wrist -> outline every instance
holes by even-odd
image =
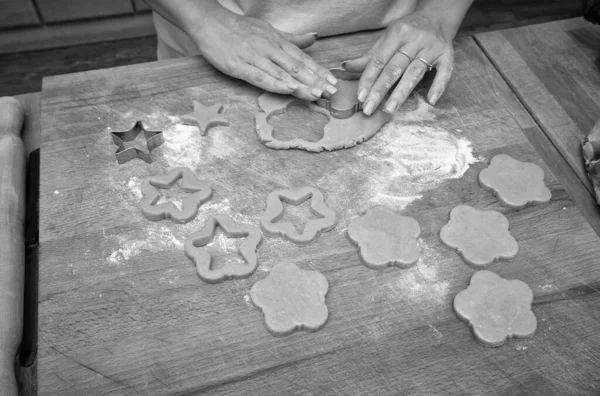
[[[452,40],[455,36],[467,11],[474,0],[421,0],[415,12],[421,15],[427,19],[433,24],[439,28],[442,33],[448,40]],[[449,5],[450,1],[453,4]]]

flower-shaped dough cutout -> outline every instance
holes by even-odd
[[[229,121],[221,115],[223,108],[223,104],[215,104],[211,106],[205,106],[201,103],[195,100],[193,105],[194,109],[193,112],[181,116],[181,119],[184,124],[197,126],[202,136],[211,128],[217,126],[225,126],[229,125]]]
[[[505,206],[518,209],[533,203],[543,203],[548,202],[551,198],[551,192],[544,183],[544,171],[537,165],[516,160],[509,156],[504,154],[498,154],[492,158],[491,162],[489,167],[481,171],[478,177],[480,183],[483,188],[492,192],[499,200]]]
[[[253,274],[257,267],[258,262],[256,250],[262,239],[262,235],[259,229],[251,225],[235,223],[228,215],[215,215],[207,220],[204,227],[199,231],[190,235],[186,240],[184,249],[187,256],[195,263],[198,275],[204,281],[208,283],[217,283],[231,279],[239,279],[248,277]],[[218,225],[228,238],[246,238],[238,245],[238,251],[246,263],[227,263],[224,267],[217,269],[211,268],[211,262],[212,258],[209,252],[202,248],[214,239]]]
[[[328,290],[328,282],[324,275],[317,271],[303,270],[292,263],[283,263],[275,266],[271,271],[268,277],[255,283],[252,287],[250,293],[251,301],[263,312],[267,328],[273,335],[282,336],[290,334],[296,330],[305,329],[311,331],[317,331],[323,327],[328,317],[328,309],[324,301]]]
[[[537,327],[537,320],[531,309],[533,294],[529,286],[520,280],[510,280],[502,278],[491,271],[483,270],[477,272],[472,276],[469,286],[455,296],[453,304],[456,314],[462,319],[469,323],[477,340],[487,346],[495,347],[504,344],[507,338],[514,337],[532,337]]]
[[[255,114],[255,123],[258,140],[267,147],[275,149],[300,149],[312,152],[330,151],[345,148],[350,148],[371,138],[393,117],[389,114],[378,110],[370,116],[366,116],[363,112],[354,113],[351,117],[343,119],[333,118],[328,111],[312,103],[289,96],[270,93],[265,93],[259,97],[258,102],[262,112]],[[323,136],[319,141],[313,142],[299,138],[283,141],[276,139],[273,135],[273,128],[268,121],[270,116],[285,112],[292,104],[301,104],[306,106],[310,109],[326,115],[329,119],[323,130]]]
[[[199,206],[210,199],[212,195],[212,188],[210,182],[199,180],[189,168],[178,167],[166,174],[148,177],[142,183],[140,188],[143,195],[142,201],[140,201],[142,213],[147,219],[155,221],[166,219],[170,219],[175,222],[180,223],[185,223],[191,221],[197,214]],[[181,189],[190,194],[182,200],[182,207],[180,211],[173,202],[157,203],[161,196],[158,189],[167,189],[172,187],[181,178]]]
[[[466,205],[460,205],[451,210],[449,222],[441,229],[440,236],[441,240],[445,245],[458,251],[466,263],[476,268],[480,268],[500,259],[513,259],[518,252],[518,244],[509,231],[509,223],[507,217],[496,211],[481,211]]]
[[[280,189],[272,191],[267,197],[265,211],[261,217],[260,225],[263,231],[270,236],[281,236],[297,244],[308,244],[316,239],[318,234],[332,229],[337,224],[337,217],[334,211],[325,204],[324,197],[320,190],[310,187],[302,187],[296,189],[288,190]],[[321,218],[307,220],[303,230],[300,234],[291,222],[275,222],[283,217],[284,211],[283,201],[293,205],[299,205],[308,199],[311,199],[310,210]]]
[[[388,266],[397,266],[403,268],[408,268],[414,265],[418,260],[420,252],[417,242],[421,229],[419,224],[414,218],[398,215],[386,206],[377,205],[368,209],[363,215],[352,220],[348,227],[348,235],[351,241],[358,245],[360,255],[365,266],[374,269],[382,269]]]

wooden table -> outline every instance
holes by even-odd
[[[541,128],[550,141],[565,159],[581,183],[593,194],[593,188],[586,175],[581,154],[581,142],[600,118],[600,28],[580,18],[566,20],[478,34],[475,39]],[[597,205],[590,206],[584,203],[587,198],[577,197],[582,203],[583,210],[590,219],[599,213]],[[596,231],[600,234],[600,229],[595,227]]]
[[[362,265],[344,230],[347,221],[373,203],[364,197],[372,183],[395,181],[395,188],[415,186],[412,181],[391,178],[386,169],[386,145],[394,143],[383,132],[357,148],[330,153],[267,150],[256,141],[253,116],[259,91],[222,75],[195,58],[45,78],[42,97],[42,120],[39,395],[109,394],[113,395],[220,394],[274,395],[291,394],[544,394],[597,393],[600,382],[600,318],[597,314],[600,279],[600,241],[569,196],[581,195],[583,186],[571,182],[569,169],[472,38],[457,41],[455,75],[433,119],[416,122],[415,127],[443,128],[471,141],[481,159],[462,178],[449,180],[425,190],[402,211],[421,222],[422,259],[413,269],[371,270]],[[507,278],[519,278],[531,286],[535,297],[533,306],[539,325],[534,339],[510,341],[496,349],[478,345],[467,326],[453,314],[452,301],[457,292],[465,288],[474,270],[464,264],[457,254],[440,244],[438,234],[452,208],[462,203],[503,212],[521,249],[514,261],[494,263],[488,268]],[[267,237],[259,251],[260,269],[248,279],[214,285],[202,284],[180,246],[186,235],[200,228],[208,213],[225,212],[254,224],[264,207],[264,198],[273,188],[303,185],[319,186],[340,216],[340,225],[305,248]],[[184,226],[163,222],[151,224],[140,215],[135,187],[144,176],[162,172],[183,161],[165,147],[155,150],[156,161],[149,166],[139,161],[117,166],[106,127],[126,130],[138,117],[154,128],[172,128],[173,116],[189,111],[193,99],[209,102],[224,101],[230,127],[216,129],[193,141],[200,145],[191,164],[201,176],[214,182],[216,195],[196,221]],[[329,320],[321,331],[275,338],[266,331],[261,313],[248,302],[249,288],[282,260],[322,272],[329,281]],[[476,175],[497,152],[542,165],[553,197],[550,203],[517,210],[504,208],[477,184]],[[369,49],[375,37],[372,33],[321,40],[310,53],[328,68]],[[278,121],[292,130],[317,129],[318,122],[303,116],[294,122]],[[423,97],[430,77],[416,91]]]

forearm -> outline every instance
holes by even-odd
[[[416,11],[421,13],[438,22],[445,35],[451,38],[454,38],[468,10],[473,2],[473,0],[420,0],[418,5]]]
[[[165,19],[182,30],[190,36],[194,36],[197,32],[198,27],[204,25],[204,21],[216,12],[223,10],[223,8],[217,1],[179,0],[145,0],[146,3],[157,13]]]

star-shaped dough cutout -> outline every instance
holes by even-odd
[[[308,244],[316,239],[318,234],[332,229],[337,224],[337,217],[334,211],[325,204],[324,197],[320,190],[310,187],[303,187],[291,190],[285,190],[281,189],[272,191],[267,197],[265,213],[261,216],[261,227],[264,232],[271,236],[281,236],[297,244]],[[308,219],[301,233],[298,231],[292,222],[285,222],[275,223],[283,217],[284,211],[283,201],[293,205],[299,205],[308,199],[311,199],[310,210],[320,218]]]
[[[532,337],[537,327],[537,320],[531,309],[533,294],[529,286],[520,280],[510,280],[502,278],[492,272],[484,270],[475,273],[472,277],[468,287],[457,294],[454,299],[453,306],[456,313],[459,317],[469,323],[477,340],[487,346],[496,347],[504,344],[508,337]]]
[[[210,182],[199,180],[191,170],[187,168],[179,167],[166,174],[148,177],[142,182],[141,189],[143,197],[140,203],[142,212],[147,219],[155,221],[166,219],[170,219],[175,222],[180,223],[185,223],[190,221],[196,217],[199,206],[211,198],[212,194],[212,188]],[[182,200],[182,206],[180,210],[171,202],[156,204],[160,197],[159,189],[167,189],[172,187],[181,178],[181,190],[191,193]]]
[[[164,143],[162,131],[147,131],[144,127],[142,121],[137,121],[133,127],[129,130],[120,132],[111,132],[111,136],[114,142],[118,147],[115,155],[119,164],[122,164],[136,158],[142,159],[147,163],[152,163],[151,151]]]
[[[235,223],[228,215],[215,215],[207,220],[204,227],[199,231],[190,235],[185,242],[185,254],[195,263],[198,275],[204,282],[211,283],[217,283],[231,279],[240,279],[248,277],[257,269],[258,262],[256,250],[262,239],[262,235],[259,229],[251,225]],[[217,269],[211,269],[211,263],[212,257],[208,251],[202,247],[213,241],[218,226],[228,238],[246,238],[238,245],[238,250],[246,264],[238,263],[227,263],[224,267]]]
[[[194,108],[193,112],[181,116],[181,119],[184,124],[197,126],[202,136],[211,128],[217,126],[225,126],[229,125],[229,121],[221,115],[223,108],[223,104],[216,104],[209,106],[205,106],[201,103],[197,101],[194,101]]]

